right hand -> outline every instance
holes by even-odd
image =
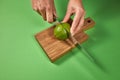
[[[51,21],[52,23],[57,16],[56,13],[56,10],[54,4],[54,0],[32,0],[32,5],[33,9],[39,13],[43,18],[45,20],[51,23]]]

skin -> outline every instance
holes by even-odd
[[[72,35],[75,35],[79,30],[80,32],[82,25],[83,27],[84,21],[85,11],[82,4],[82,0],[69,0],[69,1],[66,14],[62,22],[67,22],[74,13],[75,16],[74,17],[70,31]],[[57,16],[56,11],[54,4],[54,0],[32,0],[32,5],[33,9],[39,13],[43,18],[45,20],[49,22],[54,22],[54,20]]]
[[[32,5],[33,9],[39,13],[43,18],[45,20],[49,22],[49,23],[53,22],[56,17],[57,17],[56,12],[56,10],[54,4],[54,0],[32,0]]]

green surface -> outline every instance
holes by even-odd
[[[36,33],[41,31],[47,28],[52,25],[43,20],[37,13],[32,10],[31,5],[31,1],[29,0],[0,0],[0,80],[120,80],[120,35],[120,4],[119,6],[120,1],[118,0],[83,0],[85,8],[87,13],[86,17],[90,16],[94,19],[96,23],[95,28],[88,31],[87,32],[90,36],[89,40],[85,43],[83,45],[91,54],[98,61],[97,64],[90,62],[88,58],[80,51],[76,48],[60,59],[56,62],[55,63],[51,63],[47,57],[44,53],[44,52],[35,39],[34,36]],[[58,15],[61,20],[64,17],[66,9],[67,1],[68,0],[55,0]]]

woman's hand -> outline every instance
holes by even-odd
[[[56,17],[57,17],[56,12],[56,10],[54,4],[54,0],[32,0],[32,5],[33,9],[39,13],[43,18],[43,19],[48,21],[49,22],[53,22]]]
[[[76,34],[81,28],[84,24],[84,20],[85,12],[82,4],[82,0],[70,0],[68,4],[67,13],[66,11],[66,16],[64,18],[63,22],[66,22],[70,19],[71,15],[75,14],[74,21],[73,19],[72,25],[70,31],[72,35]]]

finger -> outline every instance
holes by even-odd
[[[53,15],[56,17],[58,17],[56,11],[55,7],[53,6],[52,12],[53,10]]]
[[[57,17],[56,10],[54,10],[53,15],[53,16],[54,22],[58,16]]]
[[[36,3],[37,7],[37,8],[36,12],[40,15],[41,15],[40,11],[41,7],[39,3],[40,2]]]
[[[71,10],[67,10],[66,14],[62,22],[67,22],[70,18],[72,14]]]
[[[33,10],[35,10],[36,12],[37,8],[36,0],[32,0],[32,6]]]
[[[44,9],[40,9],[39,11],[44,20],[46,20],[46,10]]]
[[[40,16],[41,14],[39,9],[38,9],[36,11]]]
[[[52,8],[53,12],[53,20],[56,21],[57,16],[58,18],[56,11],[55,5],[54,4],[54,0],[53,2],[53,7],[52,5],[53,10]]]
[[[38,5],[39,10],[40,11],[38,11],[41,16],[42,16],[45,21],[46,19],[46,11],[44,7],[39,3],[38,2],[39,7]]]
[[[58,17],[56,11],[54,11],[53,14],[56,18]]]
[[[56,21],[57,16],[55,12],[53,16],[53,21]]]
[[[75,29],[76,29],[78,25],[82,14],[78,11],[79,12],[76,12],[72,25],[70,31],[73,36],[75,33]]]
[[[37,7],[36,6],[32,6],[33,10],[36,11],[37,11]]]
[[[84,24],[84,18],[85,14],[83,14],[80,20],[79,24],[75,30],[75,34],[80,31],[81,31]]]
[[[46,10],[46,15],[47,21],[51,23],[52,21],[53,23],[53,14],[52,9],[48,8]]]

